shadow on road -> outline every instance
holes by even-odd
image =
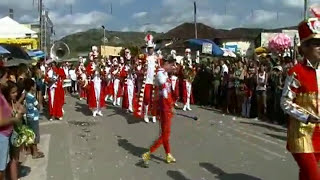
[[[76,112],[80,112],[84,114],[82,115],[88,116],[92,116],[92,113],[88,107],[88,105],[80,103],[81,102],[76,102],[75,109]]]
[[[109,117],[115,115],[119,115],[125,118],[128,124],[135,124],[140,123],[143,121],[133,116],[133,114],[125,112],[121,107],[114,107],[113,105],[109,105],[108,108],[108,109],[112,109],[114,112],[115,113],[108,116]]]
[[[167,171],[167,175],[173,179],[176,180],[192,180],[184,176],[181,172],[177,171],[173,171],[169,170],[171,171]]]
[[[285,136],[277,135],[266,133],[264,133],[264,134],[276,139],[283,140],[281,141],[286,141],[287,139],[287,137]]]
[[[118,140],[118,145],[127,151],[128,151],[128,153],[136,157],[141,158],[142,154],[148,151],[149,151],[149,149],[141,147],[138,147],[129,142],[128,140],[121,137],[122,136],[117,136]],[[153,155],[152,154],[151,158],[159,161],[163,161],[164,163],[164,159],[162,159]],[[138,162],[135,166],[142,167],[146,168],[144,167],[142,162]],[[153,162],[160,163],[156,161],[155,161]]]
[[[205,169],[211,173],[217,176],[215,177],[220,180],[260,180],[262,179],[258,178],[245,174],[239,173],[232,174],[229,174],[225,172],[221,169],[218,167],[217,167],[210,163],[202,162],[203,163],[199,163],[199,166]]]
[[[277,132],[288,132],[284,129],[278,128],[270,125],[257,123],[251,122],[241,122],[239,123],[244,124],[260,127],[265,128],[269,130],[271,130]]]
[[[19,178],[27,177],[31,172],[31,168],[27,166],[21,165],[19,167]]]

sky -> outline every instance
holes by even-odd
[[[43,0],[45,8],[49,10],[49,15],[53,22],[56,33],[56,38],[60,38],[66,35],[94,28],[98,28],[104,25],[107,30],[118,31],[147,31],[166,32],[180,24],[193,21],[193,3],[195,0]],[[229,29],[238,27],[261,28],[274,28],[297,25],[303,19],[303,12],[304,0],[197,0],[197,21],[203,23],[215,28],[220,28]],[[38,9],[37,4],[39,0],[0,0],[0,18],[8,15],[9,8],[14,9],[14,19],[21,23],[35,23],[38,19]],[[309,4],[320,4],[320,0],[309,0]],[[111,3],[112,5],[112,13],[111,10]]]

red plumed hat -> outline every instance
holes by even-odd
[[[315,6],[313,8],[312,6],[310,10],[314,16],[313,18],[310,18],[300,23],[298,29],[301,43],[311,39],[320,39],[320,8]]]

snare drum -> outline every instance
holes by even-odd
[[[71,79],[65,79],[63,84],[63,88],[67,87],[71,87]]]

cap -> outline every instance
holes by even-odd
[[[272,69],[276,69],[280,71],[284,71],[283,70],[282,66],[276,66]]]
[[[150,34],[148,34],[145,38],[147,48],[155,48],[156,45],[154,44],[153,40],[153,36]]]
[[[188,47],[185,51],[185,53],[191,53],[191,49],[189,48]]]
[[[320,22],[319,18],[310,18],[300,23],[298,29],[301,43],[302,43],[306,41],[312,39],[320,39]]]

